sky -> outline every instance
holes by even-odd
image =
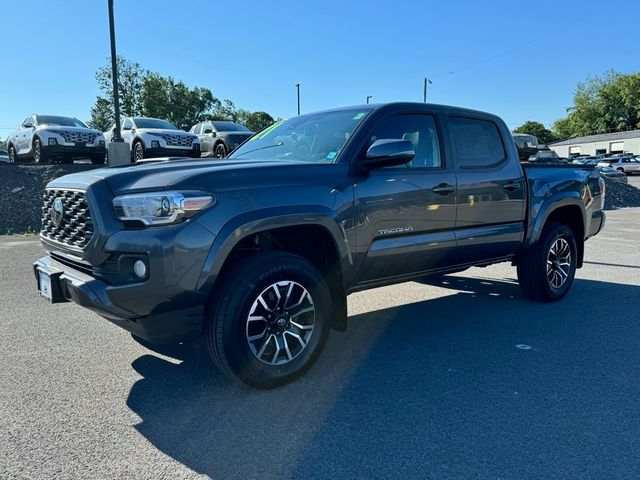
[[[601,75],[612,69],[624,73],[640,71],[639,33],[640,1],[535,1],[526,2],[479,0],[309,1],[115,0],[117,53],[151,70],[184,81],[189,87],[209,87],[216,97],[231,99],[238,108],[267,111],[275,117],[287,118],[296,114],[296,83],[300,83],[302,113],[364,103],[370,94],[374,103],[397,101],[422,101],[424,76],[431,79],[427,101],[482,110],[500,115],[512,129],[530,119],[549,125],[566,114],[577,83],[592,75]],[[0,81],[0,138],[6,137],[30,113],[69,115],[87,121],[98,92],[95,71],[106,63],[110,53],[107,0],[1,0],[3,19],[0,35],[2,62]]]

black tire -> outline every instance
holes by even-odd
[[[106,155],[95,155],[91,157],[91,163],[95,165],[104,164],[106,161]]]
[[[627,174],[623,168],[617,168],[617,171],[624,173],[625,173],[626,176]]]
[[[18,160],[17,153],[14,146],[10,144],[8,148],[8,152],[9,162],[12,163],[16,163]]]
[[[139,140],[138,140],[133,143],[131,152],[132,162],[133,163],[134,163],[139,160],[141,160],[145,158],[145,151],[143,143]]]
[[[291,382],[306,372],[318,358],[328,336],[331,311],[331,295],[323,276],[304,258],[291,254],[279,252],[265,252],[252,255],[234,265],[218,282],[222,287],[212,294],[213,304],[207,317],[205,334],[208,353],[219,369],[233,379],[238,379],[248,385],[259,388],[272,388]],[[278,282],[286,288],[287,283],[296,285],[296,298],[302,292],[299,303],[288,307],[293,310],[304,307],[300,304],[304,295],[302,288],[306,289],[310,297],[307,302],[314,310],[311,315],[313,327],[305,340],[307,345],[299,346],[304,342],[288,344],[285,351],[283,338],[293,339],[288,332],[275,333],[270,329],[279,322],[274,318],[270,323],[266,318],[268,310],[264,310],[263,320],[249,320],[249,314],[257,312],[255,305],[260,305],[257,298],[270,292],[272,298],[276,299],[271,288]],[[249,340],[251,327],[261,330],[263,324],[266,339],[258,351],[258,345],[253,344],[253,351]],[[284,315],[292,322],[294,317],[302,324],[302,317],[292,313],[290,318],[285,309]],[[275,362],[279,357],[284,364],[268,364],[265,360],[266,355]],[[295,327],[290,327],[298,334],[307,335]],[[277,305],[281,303],[282,293],[278,296]],[[294,348],[301,349],[294,355]],[[288,306],[285,298],[283,306]],[[258,355],[263,351],[261,360]],[[270,310],[273,314],[279,310]]]
[[[227,156],[228,152],[226,147],[224,143],[220,142],[214,146],[214,157],[217,158],[224,158]]]
[[[517,271],[519,284],[523,292],[532,299],[539,301],[550,302],[557,301],[564,297],[571,287],[574,279],[577,265],[577,247],[574,232],[567,226],[560,223],[550,222],[544,229],[537,243],[518,260]],[[558,240],[563,246],[562,239],[567,245],[571,255],[566,266],[566,276],[554,273],[561,265],[559,256],[554,256],[551,250]],[[563,282],[559,285],[553,283],[556,278],[564,278]],[[548,268],[552,269],[549,273]]]
[[[38,163],[40,164],[48,162],[48,157],[43,147],[40,139],[37,137],[33,139],[32,148],[32,156],[34,163]]]

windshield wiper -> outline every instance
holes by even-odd
[[[251,150],[247,151],[242,154],[243,156],[257,151],[275,147],[279,147],[284,145],[284,142],[279,142],[274,144],[268,145]],[[241,159],[243,157],[236,157],[237,159]]]

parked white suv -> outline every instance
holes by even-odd
[[[59,159],[65,162],[71,162],[77,158],[90,158],[94,164],[103,163],[105,158],[105,136],[97,130],[91,129],[78,119],[70,117],[33,114],[24,119],[19,129],[13,132],[8,138],[7,149],[10,162],[16,162],[23,159],[30,159],[37,163],[43,163],[49,160]]]
[[[630,156],[614,156],[602,160],[597,163],[598,167],[608,167],[613,168],[628,175],[636,173],[640,174],[640,162],[637,158]]]
[[[123,117],[121,125],[121,135],[125,142],[130,144],[132,163],[147,158],[170,156],[178,156],[196,158],[201,156],[200,141],[197,136],[180,130],[170,122],[161,119],[141,117]],[[105,132],[108,141],[112,141],[115,130],[115,125],[109,132]]]

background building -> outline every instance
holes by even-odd
[[[581,137],[577,137],[562,141],[553,143],[548,145],[550,149],[554,150],[560,157],[565,157],[581,155],[588,155],[625,153],[640,154],[640,130],[629,131],[594,135]]]

